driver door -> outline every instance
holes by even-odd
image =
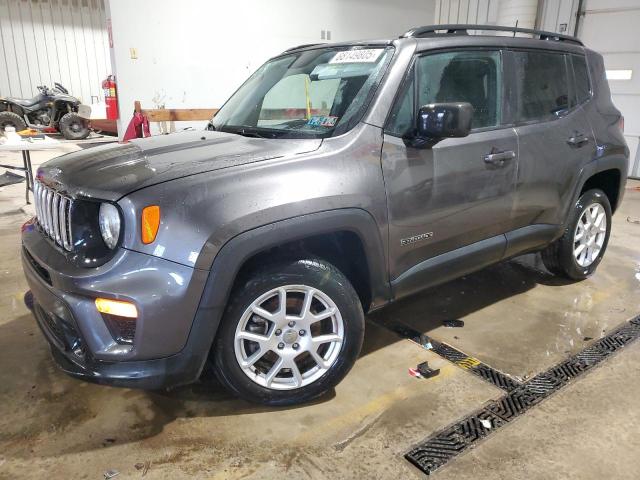
[[[499,50],[456,51],[417,56],[402,91],[393,108],[385,130],[382,154],[382,168],[387,191],[390,247],[390,272],[396,296],[403,296],[445,276],[456,274],[474,265],[478,268],[501,259],[506,241],[503,234],[511,229],[517,164],[517,138],[513,128],[505,124],[504,91],[502,72],[502,56]],[[430,148],[420,149],[407,146],[402,138],[413,133],[418,106],[437,102],[470,102],[474,108],[472,129],[468,137],[443,139]]]

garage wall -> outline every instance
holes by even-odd
[[[57,81],[85,103],[91,103],[92,96],[102,98],[101,81],[109,74],[110,68],[104,6],[101,0],[0,0],[0,96],[11,96],[29,98],[37,94],[37,85],[52,85]]]
[[[437,0],[435,10],[435,24],[496,24],[499,0]]]
[[[572,35],[576,35],[576,21],[578,9],[580,4],[580,0],[544,0],[540,2],[540,6],[537,27],[542,30]]]
[[[111,20],[113,39],[111,55],[118,84],[119,107],[125,128],[132,114],[134,100],[140,100],[144,109],[163,105],[167,108],[218,108],[252,72],[269,58],[293,46],[306,43],[331,42],[366,38],[395,37],[415,26],[433,23],[435,0],[325,0],[321,2],[302,2],[298,0],[238,0],[234,2],[213,2],[205,0],[186,0],[179,2],[161,2],[150,0],[106,0],[107,14]],[[182,129],[190,123],[180,122],[175,126]],[[123,133],[123,125],[119,123],[119,131]],[[156,133],[157,125],[151,125]]]
[[[640,33],[638,29],[640,24],[640,2],[636,0],[585,0],[582,7],[584,13],[579,22],[578,35],[586,45],[603,54],[606,70],[632,70],[631,80],[617,80],[609,79],[613,102],[625,117],[625,135],[631,151],[630,174],[640,178],[640,150],[638,146],[640,135]]]
[[[486,24],[510,26],[515,26],[516,20],[520,28],[533,28],[535,24],[538,6],[538,0],[436,0],[435,23],[440,24],[452,23],[465,24]]]

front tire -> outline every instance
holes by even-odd
[[[214,347],[213,357],[216,374],[224,385],[233,392],[246,400],[267,405],[291,405],[309,401],[320,396],[338,384],[352,367],[361,349],[364,333],[364,314],[358,296],[350,283],[338,269],[326,261],[315,259],[302,259],[279,263],[265,268],[254,274],[237,286],[227,307]]]
[[[563,236],[541,252],[544,265],[552,273],[574,280],[583,280],[594,273],[603,257],[609,240],[612,215],[610,203],[605,193],[598,189],[592,189],[582,194],[571,213]]]
[[[18,132],[26,129],[26,124],[23,118],[17,114],[12,112],[5,111],[0,113],[0,134],[4,134],[5,127],[10,126],[14,127],[17,133]]]
[[[59,130],[66,140],[81,140],[87,138],[91,132],[87,121],[75,112],[70,112],[64,115],[63,115],[59,122],[58,127]]]

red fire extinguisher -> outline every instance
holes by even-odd
[[[113,75],[109,75],[102,83],[106,105],[106,116],[108,120],[116,120],[119,116],[118,112],[117,97],[115,77]]]

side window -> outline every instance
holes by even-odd
[[[397,98],[391,112],[387,123],[386,132],[392,135],[402,137],[410,134],[414,127],[416,119],[414,105],[415,107],[415,73],[412,68],[407,77],[411,81],[406,81],[403,86],[403,90]]]
[[[518,97],[518,120],[523,121],[541,121],[556,118],[563,115],[569,109],[568,71],[564,54],[543,52],[516,52],[514,54],[516,73]]]
[[[577,104],[581,104],[587,101],[591,96],[591,91],[586,61],[585,57],[580,55],[571,55],[572,62],[575,81],[576,98]]]
[[[416,65],[418,83],[417,88],[417,101],[419,106],[431,103],[456,102],[469,102],[474,108],[472,128],[480,128],[500,125],[501,101],[501,57],[499,51],[474,51],[472,52],[451,52],[428,55],[418,58]]]

